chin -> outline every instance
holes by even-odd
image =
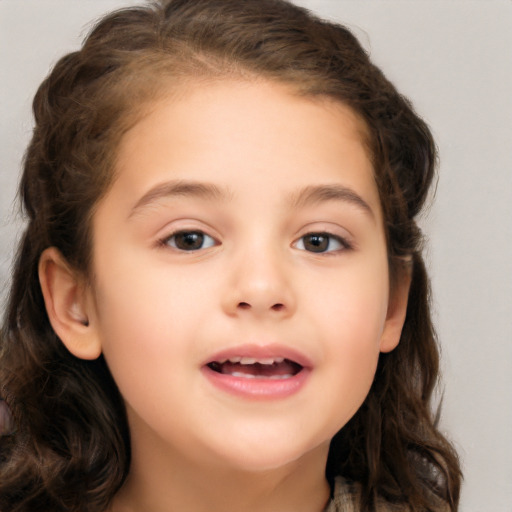
[[[262,439],[260,443],[254,442],[250,447],[246,444],[245,446],[236,448],[228,453],[218,453],[217,460],[224,460],[226,465],[234,470],[241,472],[256,473],[267,472],[282,469],[299,462],[303,459],[313,457],[324,457],[326,462],[329,445],[329,440],[319,445],[311,446],[300,445],[295,444],[287,446],[284,439],[271,443]],[[287,441],[294,441],[290,437]]]

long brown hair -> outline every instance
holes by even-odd
[[[377,498],[408,505],[411,510],[435,510],[440,499],[454,511],[457,507],[461,475],[455,451],[435,426],[430,400],[438,377],[438,349],[430,316],[428,279],[422,257],[422,237],[415,219],[425,202],[436,168],[436,149],[430,131],[408,102],[372,63],[352,33],[340,25],[320,20],[302,8],[280,0],[164,0],[145,7],[124,9],[108,15],[92,30],[81,50],[62,57],[39,89],[33,103],[35,130],[26,154],[20,192],[28,222],[18,252],[0,344],[0,393],[12,410],[14,430],[0,438],[0,507],[2,511],[104,511],[128,474],[130,462],[129,432],[122,399],[102,357],[92,362],[73,357],[54,334],[46,313],[36,269],[42,250],[54,245],[77,271],[87,276],[91,262],[91,220],[96,205],[115,178],[116,149],[123,133],[143,116],[145,107],[176,81],[233,77],[245,79],[261,77],[290,85],[299,95],[331,97],[348,105],[367,123],[367,140],[384,213],[391,280],[406,257],[412,261],[412,281],[405,325],[397,349],[381,356],[373,385],[362,407],[332,441],[325,475],[331,483],[337,474],[361,484],[361,510],[374,510]]]

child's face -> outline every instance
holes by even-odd
[[[279,85],[264,82],[252,83],[226,82],[199,85],[161,102],[122,139],[118,163],[118,177],[94,216],[94,259],[93,308],[87,314],[127,406],[135,456],[143,450],[168,451],[191,460],[255,470],[282,466],[313,450],[326,456],[330,439],[358,409],[370,389],[380,350],[391,350],[398,341],[399,328],[388,310],[388,265],[382,215],[370,161],[362,141],[363,126],[349,109],[338,103],[300,98]]]

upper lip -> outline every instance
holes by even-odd
[[[207,365],[214,362],[219,362],[221,363],[234,358],[247,358],[254,359],[255,362],[281,358],[289,360],[296,363],[305,368],[312,368],[312,361],[305,355],[295,348],[278,344],[259,345],[253,344],[247,344],[230,347],[222,350],[210,356],[204,362],[203,366]]]

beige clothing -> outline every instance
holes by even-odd
[[[359,485],[348,481],[341,477],[337,477],[335,483],[333,497],[323,512],[358,512],[359,508],[358,504],[360,494]],[[383,500],[378,500],[376,508],[378,512],[409,512],[409,507],[402,505],[395,505]],[[449,506],[438,498],[433,497],[433,501],[438,501],[437,512],[449,512]]]
[[[356,486],[351,484],[341,477],[336,477],[333,495],[333,497],[329,502],[324,512],[356,512],[356,503],[358,496],[358,492]]]

